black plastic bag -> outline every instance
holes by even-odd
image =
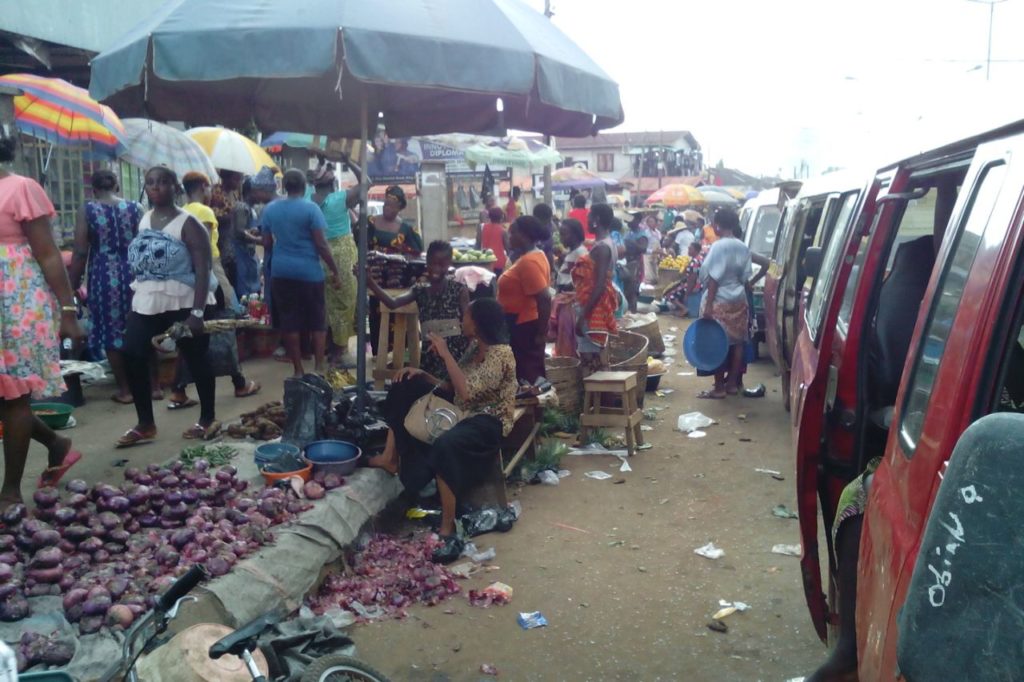
[[[290,443],[302,448],[308,443],[326,438],[328,425],[334,422],[331,406],[334,391],[323,378],[315,375],[307,375],[301,378],[289,378],[285,380],[283,404],[287,415],[282,437],[283,442]]]
[[[459,518],[465,537],[474,537],[491,532],[508,532],[513,526],[516,519],[514,511],[510,508],[502,509],[494,507],[488,507],[465,514]]]
[[[237,340],[235,331],[224,331],[210,334],[209,346],[205,358],[206,362],[211,366],[215,377],[231,376],[240,372],[240,365],[238,353]],[[186,362],[180,362],[177,380],[178,385],[186,385],[194,382]]]

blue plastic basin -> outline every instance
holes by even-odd
[[[356,468],[362,453],[360,448],[354,444],[349,442],[336,440],[324,440],[308,443],[305,448],[305,458],[313,464],[314,474],[321,470],[327,473],[335,473],[343,476],[350,475]]]
[[[728,338],[724,328],[716,320],[704,318],[698,318],[691,323],[683,339],[683,350],[688,361],[692,366],[701,371],[710,372],[717,370],[725,361],[729,350]]]
[[[276,461],[286,455],[290,454],[298,458],[300,454],[300,449],[296,446],[292,444],[279,442],[273,443],[264,443],[258,446],[255,450],[255,461],[262,469],[262,466]]]

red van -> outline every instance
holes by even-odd
[[[989,412],[1024,409],[1024,352],[1021,322],[1024,318],[1024,127],[1023,121],[904,160],[879,171],[857,204],[856,215],[823,251],[794,355],[791,386],[805,595],[817,633],[825,641],[835,602],[834,564],[829,550],[829,600],[823,591],[817,523],[819,504],[829,546],[839,497],[845,485],[860,473],[872,457],[883,456],[868,493],[859,557],[856,616],[860,680],[894,679],[901,670],[906,679],[981,679],[985,677],[907,675],[930,658],[941,664],[946,659],[912,646],[921,631],[901,632],[896,623],[904,607],[913,615],[924,600],[930,601],[933,629],[953,612],[942,613],[941,602],[956,589],[974,589],[985,582],[966,570],[958,574],[952,566],[969,560],[953,556],[965,533],[955,518],[933,518],[931,512],[954,447],[970,424]],[[952,539],[943,546],[921,546],[928,527],[948,525]],[[907,592],[914,579],[924,592]]]
[[[850,193],[858,194],[863,187],[866,175],[840,171],[788,187],[791,197],[798,187],[798,192],[786,205],[764,284],[764,299],[766,339],[769,350],[780,372],[785,407],[789,409],[789,392],[791,361],[796,340],[802,324],[802,317],[799,312],[807,292],[806,288],[808,281],[805,259],[809,247],[823,247],[829,242],[838,220],[850,217],[841,212]]]

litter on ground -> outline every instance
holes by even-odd
[[[695,549],[694,553],[709,559],[716,559],[721,558],[725,554],[724,550],[715,546],[713,542],[710,542],[705,545]]]
[[[801,554],[801,546],[798,544],[776,544],[771,549],[772,553],[789,556],[799,557]]]

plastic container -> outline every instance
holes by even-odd
[[[311,463],[316,472],[333,473],[343,476],[349,475],[358,467],[358,461],[362,455],[361,449],[353,443],[336,440],[322,440],[307,444],[305,450],[305,460]]]
[[[661,378],[666,374],[664,372],[657,374],[649,374],[646,379],[646,392],[653,392],[657,390],[659,386]]]
[[[289,443],[277,442],[271,443],[264,443],[256,447],[255,452],[255,462],[260,469],[265,465],[276,461],[282,457],[289,454],[295,457],[299,457],[301,451],[299,447]]]
[[[725,361],[729,350],[728,338],[724,328],[717,320],[706,318],[698,318],[692,322],[686,332],[683,342],[683,349],[687,360],[692,366],[701,371],[710,372],[717,370]]]
[[[49,427],[55,429],[63,428],[68,422],[74,409],[74,406],[64,403],[40,402],[38,403],[33,403],[31,407],[34,414]]]
[[[260,471],[267,485],[272,485],[278,481],[287,479],[296,476],[300,477],[304,482],[309,481],[312,476],[312,465],[308,463],[305,467],[297,471],[278,473],[266,471],[263,467],[260,467]]]

